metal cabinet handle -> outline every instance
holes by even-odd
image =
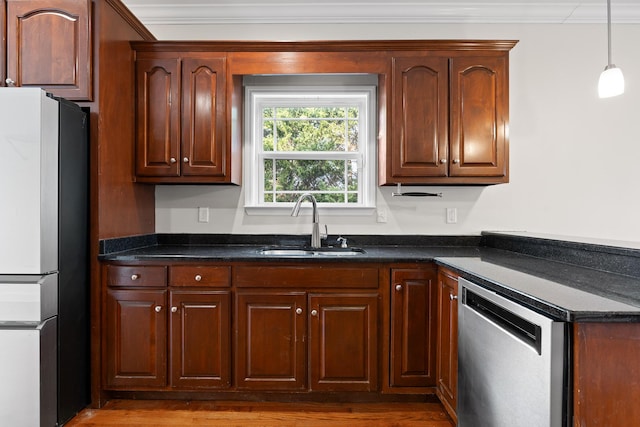
[[[395,286],[395,290],[397,291],[401,291],[402,289],[402,285],[398,284]]]
[[[131,280],[135,281],[135,280],[139,279],[140,275],[138,274],[134,274],[131,276]]]
[[[178,308],[174,306],[172,308],[171,306],[171,311],[172,313],[176,313],[178,310]]]
[[[450,294],[449,297],[451,301],[459,299],[458,298],[458,296],[453,294]]]
[[[188,163],[189,161],[188,157],[184,157],[183,159],[183,163]]]
[[[172,163],[172,164],[177,162],[177,161],[175,157],[171,157],[170,159],[170,163]]]
[[[446,158],[442,158],[441,160],[440,158],[440,162],[441,164],[445,164],[447,163],[447,159]]]
[[[196,282],[197,280],[198,282],[202,280],[202,276],[198,274],[197,275],[196,274],[194,278]]]
[[[155,306],[154,310],[158,313],[162,310],[162,306],[158,306],[160,305],[156,306]]]
[[[6,85],[9,87],[15,87],[16,85],[14,80],[10,78],[7,78],[5,81]]]
[[[318,315],[318,311],[314,309],[311,311],[311,315],[313,316],[317,316]]]
[[[453,162],[454,164],[458,164],[459,163],[459,159],[454,159]]]
[[[303,311],[302,308],[297,308],[295,312],[299,315],[302,314]]]

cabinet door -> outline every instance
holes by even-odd
[[[137,59],[136,64],[136,127],[137,131],[136,140],[136,174],[141,176],[170,177],[179,176],[180,172],[180,117],[179,76],[179,59]]]
[[[120,290],[108,289],[106,301],[106,388],[141,387],[154,387],[166,385],[166,290]]]
[[[391,386],[436,386],[436,376],[437,294],[435,269],[394,269],[391,275],[391,373],[390,378]]]
[[[170,298],[170,315],[171,345],[170,349],[171,371],[171,386],[178,388],[226,388],[230,386],[230,293],[226,291],[172,291]]]
[[[447,176],[448,140],[448,58],[418,56],[393,58],[392,109],[392,125],[393,133],[390,157],[391,175],[394,182],[412,182],[422,177]]]
[[[378,294],[310,294],[309,299],[310,320],[309,355],[310,387],[311,391],[376,391],[378,374],[378,326],[377,312],[378,302]]]
[[[237,296],[237,323],[236,384],[238,389],[267,390],[306,390],[305,343],[306,315],[305,292],[263,293],[247,293],[239,292]]]
[[[506,177],[508,172],[507,158],[508,90],[508,72],[506,55],[498,57],[461,57],[452,59],[451,79],[451,153],[450,176]]]
[[[439,320],[438,341],[437,374],[437,393],[448,412],[455,419],[455,414],[457,402],[457,372],[458,368],[457,361],[457,313],[458,309],[457,300],[457,278],[440,270],[438,274],[438,316]]]
[[[7,0],[7,77],[13,80],[16,86],[30,86],[41,87],[48,91],[71,100],[92,101],[92,65],[91,0],[55,0],[51,1],[37,0]]]
[[[184,58],[182,65],[182,89],[183,93],[182,124],[182,175],[213,176],[224,178],[226,166],[225,133],[226,126],[225,113],[225,58]]]

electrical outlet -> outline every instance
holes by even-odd
[[[378,223],[386,223],[388,218],[387,217],[387,210],[383,208],[379,208],[375,211],[377,212],[377,216],[376,219]]]
[[[209,221],[209,208],[207,207],[198,207],[198,222],[204,223],[208,223]]]
[[[446,208],[446,223],[449,224],[453,224],[457,223],[457,208]]]

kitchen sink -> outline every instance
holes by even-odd
[[[355,256],[366,253],[363,249],[354,247],[350,248],[332,247],[311,248],[309,247],[269,247],[267,248],[263,248],[258,251],[260,255],[271,256],[298,257],[332,257]]]

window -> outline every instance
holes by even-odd
[[[375,145],[376,87],[371,82],[373,76],[289,76],[253,77],[245,81],[245,182],[246,200],[245,207],[249,210],[273,210],[279,207],[289,210],[300,195],[307,192],[313,194],[321,208],[343,208],[351,210],[375,207],[376,149]]]

